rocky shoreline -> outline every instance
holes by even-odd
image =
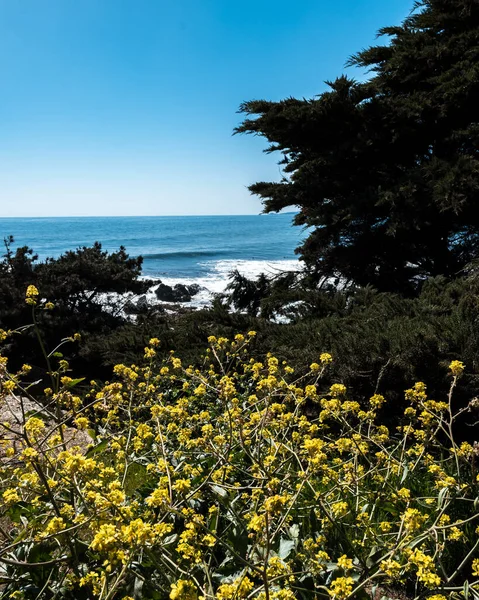
[[[126,315],[133,316],[147,312],[152,309],[168,311],[177,310],[181,307],[192,310],[199,308],[199,306],[191,306],[192,300],[201,292],[205,292],[209,293],[207,289],[197,284],[192,284],[188,285],[180,283],[173,285],[166,284],[159,280],[157,280],[147,293],[139,296],[127,296],[122,310]]]

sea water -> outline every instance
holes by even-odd
[[[146,217],[79,217],[37,218],[0,218],[0,235],[2,239],[13,234],[15,240],[14,247],[29,246],[42,260],[48,257],[57,257],[66,251],[100,242],[105,250],[116,251],[122,244],[130,256],[143,256],[143,275],[170,285],[198,283],[203,289],[192,303],[203,304],[214,294],[224,291],[231,272],[236,269],[245,276],[255,278],[262,272],[270,275],[301,268],[294,251],[306,234],[301,228],[292,225],[293,213],[265,215]]]

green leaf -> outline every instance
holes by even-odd
[[[291,525],[289,529],[289,533],[292,539],[296,541],[298,540],[299,536],[299,525],[295,523],[296,524]]]
[[[369,568],[373,567],[377,562],[379,558],[383,555],[383,549],[375,545],[371,548],[371,550],[366,560],[366,566]]]
[[[165,537],[163,541],[163,545],[166,546],[167,546],[176,542],[179,536],[177,536],[179,535],[175,533]]]
[[[132,463],[128,465],[126,478],[125,479],[124,489],[126,494],[130,495],[139,488],[146,482],[147,478],[145,477],[147,472],[146,468],[144,465],[137,463]]]
[[[284,538],[281,538],[279,546],[278,556],[282,559],[285,560],[289,555],[293,549],[296,543],[292,540]]]
[[[220,486],[216,485],[217,484],[212,484],[210,487],[213,492],[223,498],[225,498],[229,495],[228,494],[225,489]]]
[[[439,492],[438,497],[438,510],[440,510],[443,508],[445,501],[447,494],[448,496],[448,491],[449,491],[447,487],[445,487]]]
[[[211,531],[215,532],[217,528],[218,524],[218,512],[215,512],[211,518],[208,525],[208,529]]]
[[[30,506],[24,502],[20,502],[11,506],[6,510],[6,514],[12,522],[17,523],[21,521],[21,517],[25,515],[30,516]]]
[[[91,449],[86,453],[87,458],[90,458],[101,452],[106,448],[108,444],[108,440],[103,440]]]
[[[81,378],[73,379],[64,386],[68,388],[69,390],[85,380],[84,376],[83,378]]]
[[[87,429],[87,432],[90,437],[93,441],[95,441],[97,436],[96,433],[96,431],[92,429]]]
[[[143,598],[142,592],[144,580],[138,577],[135,577],[133,594],[135,599],[139,599]]]

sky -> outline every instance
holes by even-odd
[[[378,28],[398,23],[410,12],[411,0],[217,0],[0,0],[0,217],[143,215],[251,214],[262,212],[261,200],[251,195],[246,186],[259,180],[279,180],[278,157],[262,153],[266,141],[254,136],[231,136],[242,117],[236,112],[243,101],[254,99],[279,100],[286,97],[313,97],[326,89],[324,82],[346,73],[361,80],[365,74],[343,66],[350,55],[374,43]]]

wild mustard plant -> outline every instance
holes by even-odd
[[[366,404],[349,397],[347,388],[339,382],[325,388],[322,377],[333,358],[324,352],[305,377],[296,378],[293,369],[271,354],[259,362],[249,355],[253,332],[230,339],[210,337],[202,368],[187,367],[173,354],[159,363],[156,350],[161,342],[153,337],[145,348],[144,365],[116,365],[114,379],[103,386],[92,383],[89,393],[80,398],[63,359],[52,373],[52,384],[38,410],[3,424],[0,495],[0,598],[160,599],[185,600],[256,598],[261,600],[377,598],[401,589],[410,598],[437,600],[479,596],[479,488],[474,445],[454,440],[454,421],[467,407],[453,413],[453,391],[465,368],[459,360],[450,364],[451,387],[443,399],[429,399],[426,384],[419,382],[406,391],[407,407],[402,421],[391,431],[381,423],[381,410],[387,409],[387,399],[376,393]],[[0,401],[4,407],[30,395],[23,382],[27,369],[10,374],[5,357],[0,359]],[[90,445],[65,440],[65,430],[90,433]],[[42,309],[39,293],[27,292],[34,311]]]

